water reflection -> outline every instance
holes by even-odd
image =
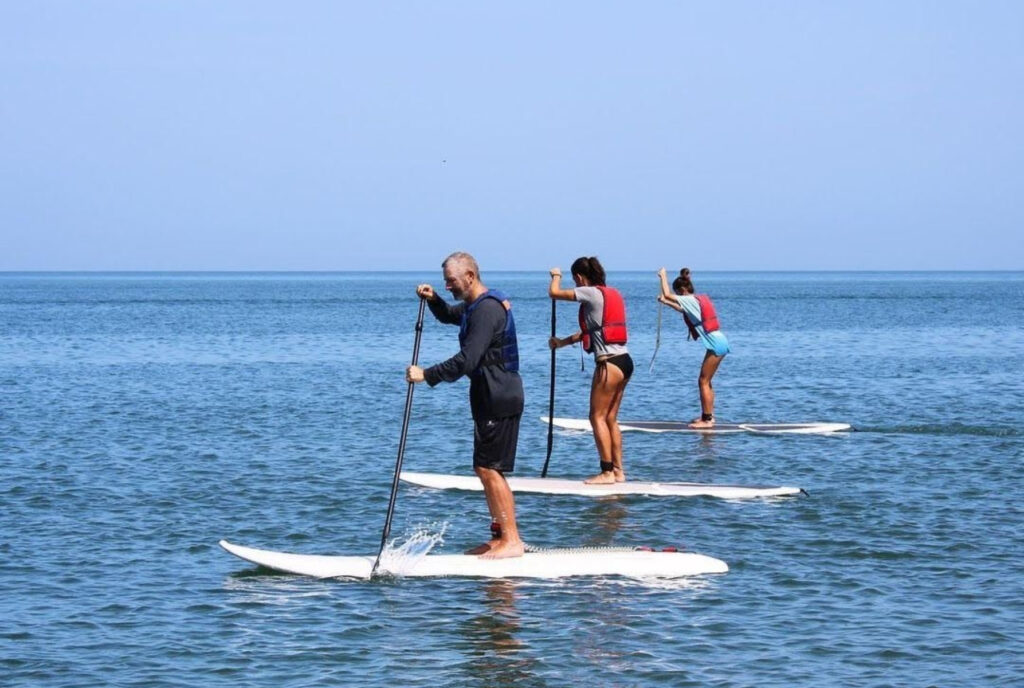
[[[611,585],[599,585],[600,603],[592,604],[592,615],[579,627],[576,639],[575,656],[599,672],[615,674],[628,666],[628,659],[631,653],[628,639],[633,625],[644,625],[632,605],[627,587]]]
[[[582,517],[590,526],[588,534],[583,543],[584,546],[611,546],[615,544],[615,538],[628,514],[627,509],[620,498],[605,498],[597,501],[585,511]]]
[[[508,686],[546,686],[547,682],[536,674],[540,661],[529,653],[529,646],[520,639],[521,619],[517,604],[520,597],[516,582],[504,579],[486,581],[482,586],[483,604],[481,613],[467,618],[458,625],[462,640],[459,648],[467,655],[463,665],[469,685],[496,688]]]
[[[703,459],[713,459],[717,458],[717,452],[715,448],[716,442],[719,438],[713,433],[701,433],[699,436],[699,456]]]

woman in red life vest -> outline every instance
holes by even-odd
[[[658,296],[658,301],[682,313],[688,328],[690,338],[701,341],[706,350],[699,376],[698,383],[702,412],[700,417],[694,419],[688,426],[692,428],[707,428],[715,426],[714,407],[715,396],[712,384],[712,379],[725,355],[730,352],[728,340],[719,327],[718,319],[710,299],[706,294],[696,294],[688,268],[683,268],[673,282],[670,292],[665,267],[658,271],[662,293]]]
[[[606,286],[604,269],[596,257],[580,257],[572,264],[571,271],[575,285],[575,289],[561,289],[561,269],[552,268],[549,295],[552,299],[580,302],[579,319],[580,329],[566,338],[551,337],[548,344],[553,350],[581,341],[585,350],[594,354],[596,363],[590,396],[590,419],[600,460],[600,473],[584,481],[591,484],[604,484],[624,481],[622,438],[617,419],[625,388],[633,371],[633,362],[625,345],[627,340],[625,306],[622,296],[616,289]]]

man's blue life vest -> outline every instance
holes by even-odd
[[[491,289],[487,291],[471,303],[467,305],[462,314],[459,335],[460,346],[464,346],[468,325],[469,318],[473,310],[487,298],[492,298],[499,302],[506,311],[506,321],[500,354],[492,349],[486,352],[476,370],[471,372],[476,375],[486,365],[501,363],[506,371],[515,372],[519,371],[519,361],[515,323],[508,298],[503,292]]]

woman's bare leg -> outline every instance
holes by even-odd
[[[715,422],[713,417],[714,413],[715,394],[712,383],[712,379],[724,357],[715,355],[710,349],[705,355],[698,380],[698,385],[702,411],[702,417],[690,423],[688,427],[697,428],[713,427]],[[711,420],[703,420],[710,416]]]
[[[612,444],[612,460],[614,467],[613,471],[617,482],[625,482],[625,476],[623,461],[623,443],[621,430],[617,421],[618,414],[628,381],[620,371],[620,380],[613,395],[608,415],[606,416]],[[607,364],[614,368],[618,368],[613,364]]]
[[[590,419],[600,460],[602,464],[602,471],[584,482],[591,484],[606,484],[615,482],[614,469],[604,470],[608,465],[614,465],[615,456],[614,451],[613,428],[617,434],[618,430],[617,422],[609,426],[609,415],[612,410],[616,395],[623,380],[623,372],[615,366],[602,363],[596,366],[593,378],[590,402]],[[617,440],[621,447],[621,434]]]

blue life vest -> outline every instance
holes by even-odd
[[[472,371],[472,374],[478,374],[485,365],[502,364],[505,370],[509,372],[517,372],[519,368],[519,361],[515,322],[508,303],[508,298],[503,292],[491,289],[487,291],[465,307],[461,318],[459,336],[460,346],[464,346],[468,325],[469,318],[473,310],[487,298],[492,298],[499,302],[506,311],[506,320],[500,353],[491,348],[486,352],[476,370]]]

